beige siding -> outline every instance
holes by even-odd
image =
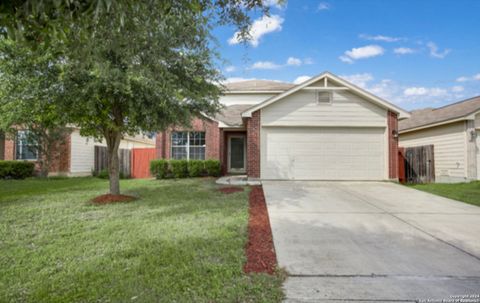
[[[477,179],[480,180],[480,128],[478,131],[477,129],[476,146],[476,157],[477,175]]]
[[[367,128],[301,127],[263,127],[261,134],[261,178],[266,179],[324,180],[384,180],[386,175],[385,170],[385,128]]]
[[[336,126],[375,127],[382,127],[386,126],[386,110],[379,107],[347,91],[337,91],[333,92],[333,101],[329,104],[317,104],[315,91],[309,90],[301,90],[262,109],[262,115],[261,120],[263,126]]]
[[[480,113],[476,115],[475,118],[475,127],[476,129],[480,129]]]
[[[399,145],[402,147],[408,147],[434,144],[435,173],[437,182],[456,182],[465,181],[467,176],[466,167],[466,141],[465,122],[459,122],[422,130],[400,134]]]
[[[251,94],[230,94],[221,96],[219,102],[222,104],[227,106],[232,105],[240,104],[245,105],[251,104],[252,106],[254,105],[262,102],[277,94],[257,94],[253,93]]]
[[[107,146],[103,141],[97,141],[92,138],[81,136],[79,130],[74,130],[71,135],[71,160],[70,175],[89,175],[94,167],[94,145]],[[126,139],[122,140],[119,147],[125,149],[140,148],[154,148],[155,146],[154,140],[146,138],[142,135],[138,135],[133,137],[126,137]]]

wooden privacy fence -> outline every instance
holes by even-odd
[[[108,152],[107,147],[103,146],[94,146],[94,172],[96,175],[103,170],[108,170]],[[131,155],[131,151],[127,149],[119,149],[119,160],[120,164],[119,169],[121,174],[126,177],[131,177],[131,160],[130,162]]]
[[[400,182],[415,183],[430,183],[435,181],[434,145],[424,145],[426,146],[408,147],[399,149],[399,178]]]
[[[131,161],[132,171],[131,178],[147,178],[151,177],[150,170],[150,161],[156,159],[156,148],[133,148],[132,151]]]

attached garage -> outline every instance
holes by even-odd
[[[247,119],[248,175],[266,180],[383,180],[396,179],[398,175],[398,118],[407,118],[409,114],[396,106],[365,91],[330,73],[325,73],[292,88],[283,93],[245,111],[242,116]]]
[[[385,180],[385,128],[319,127],[263,127],[261,135],[262,139],[261,173],[262,179],[314,180]]]

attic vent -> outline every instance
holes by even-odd
[[[332,92],[330,91],[317,91],[316,94],[317,100],[317,104],[330,104],[332,101]]]

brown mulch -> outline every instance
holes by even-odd
[[[248,273],[252,272],[273,274],[277,266],[277,262],[269,219],[262,186],[253,186],[249,198],[249,213],[248,236],[248,241],[246,247],[247,262],[244,266],[244,272]]]
[[[119,202],[130,202],[136,200],[137,200],[137,198],[132,196],[124,195],[118,195],[106,194],[94,198],[91,201],[96,204],[107,204]]]
[[[240,192],[244,191],[244,188],[236,186],[230,186],[226,187],[222,187],[217,190],[219,191],[226,194],[230,194],[236,192]]]

